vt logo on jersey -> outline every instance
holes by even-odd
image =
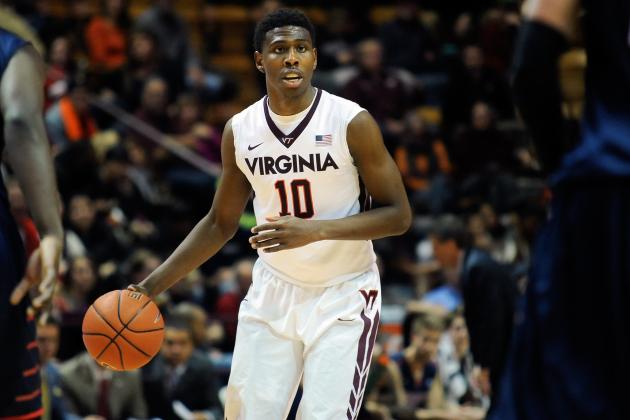
[[[330,167],[336,169],[340,169],[329,153],[322,160],[322,155],[318,153],[316,154],[309,154],[307,158],[295,154],[290,156],[282,155],[275,157],[264,156],[251,159],[245,158],[246,164],[253,175],[285,174],[290,172],[301,173],[307,169],[316,172],[325,171]]]

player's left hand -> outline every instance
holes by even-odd
[[[316,241],[320,240],[318,225],[315,221],[311,221],[291,216],[274,216],[265,218],[268,222],[256,226],[251,230],[254,235],[248,239],[253,249],[261,249],[265,252],[271,253],[303,246]]]
[[[32,253],[28,261],[25,274],[22,280],[13,290],[10,299],[11,305],[17,305],[32,288],[37,287],[30,306],[28,310],[29,315],[40,315],[40,322],[44,322],[49,313],[50,307],[59,270],[62,246],[61,241],[54,235],[45,236],[41,239],[39,248]]]

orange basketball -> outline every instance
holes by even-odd
[[[160,349],[164,334],[164,323],[159,309],[151,299],[142,293],[126,290],[115,290],[100,296],[90,307],[86,313],[82,324],[83,340],[86,347],[91,356],[100,364],[116,370],[131,370],[141,367],[150,361]]]

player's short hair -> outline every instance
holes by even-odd
[[[442,215],[433,223],[430,234],[436,238],[441,242],[452,240],[454,240],[459,248],[464,248],[468,246],[470,242],[469,234],[462,220],[456,216],[452,215]]]
[[[275,28],[286,26],[297,26],[306,29],[310,34],[313,45],[315,44],[315,30],[313,25],[309,18],[301,11],[296,9],[281,8],[268,14],[257,23],[254,35],[254,50],[261,52],[262,50],[263,42],[267,32]]]

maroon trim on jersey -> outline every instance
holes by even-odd
[[[372,354],[380,319],[379,311],[376,312],[373,320],[366,316],[364,308],[361,314],[364,325],[363,331],[359,339],[359,343],[355,368],[355,372],[353,382],[353,387],[350,393],[349,404],[347,411],[347,416],[348,420],[352,420],[357,418],[363,398],[369,370]]]
[[[264,105],[264,112],[266,121],[270,129],[277,139],[288,149],[297,139],[304,130],[312,118],[320,100],[321,96],[321,89],[317,89],[317,91],[313,105],[306,115],[298,125],[290,134],[286,135],[280,130],[272,119],[270,115],[268,104],[268,96],[265,96],[263,101]]]

